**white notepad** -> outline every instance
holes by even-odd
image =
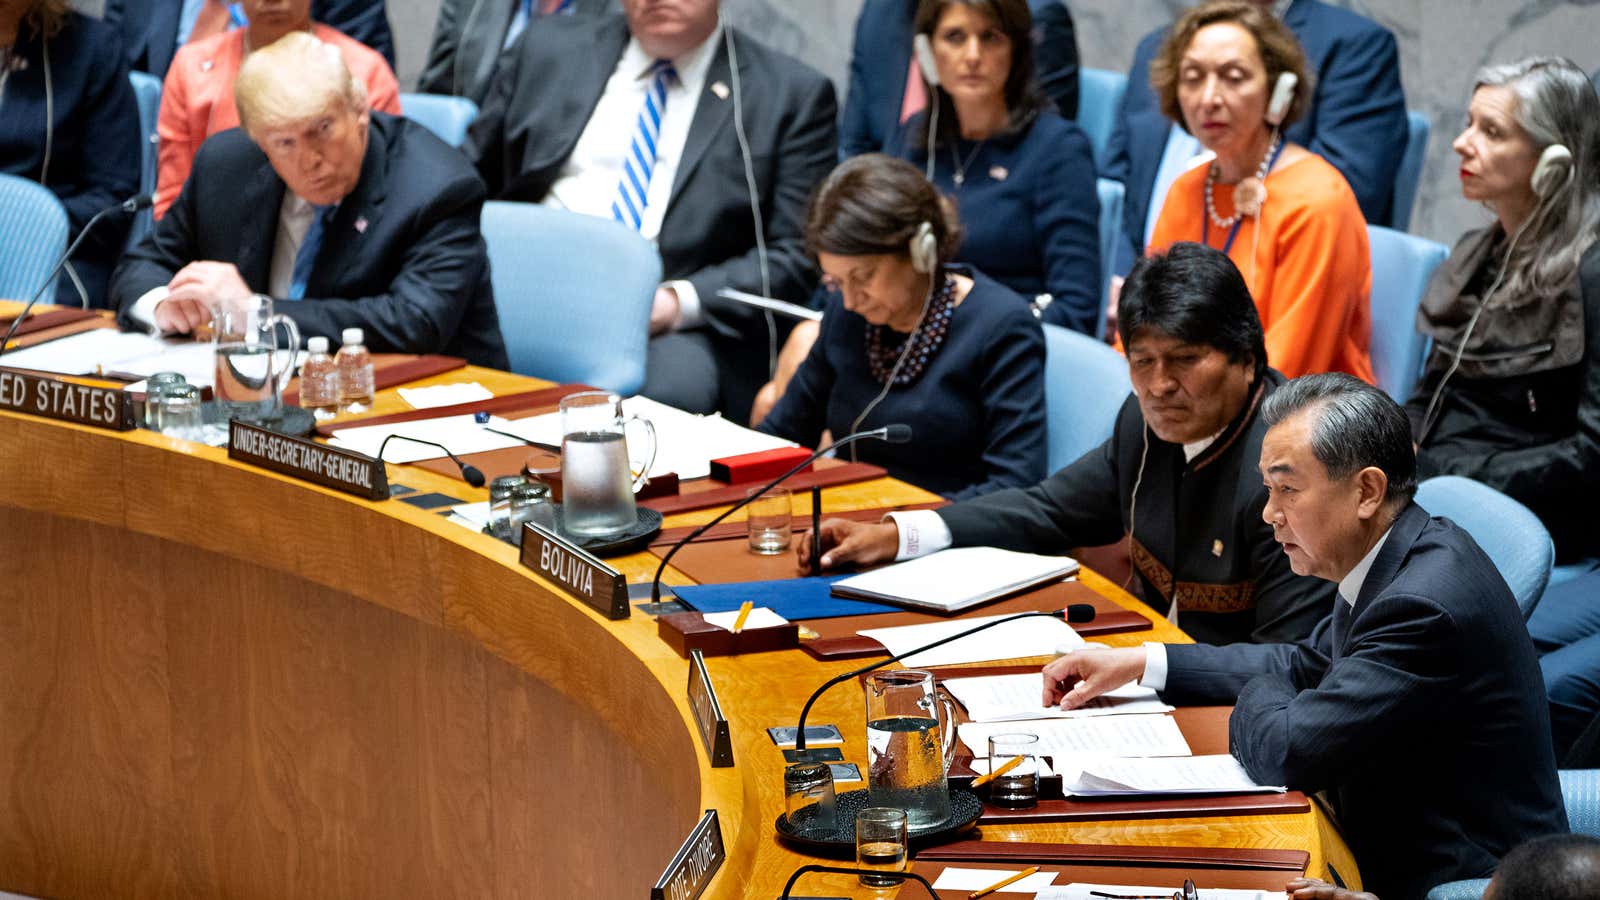
[[[1051,719],[1087,718],[1106,715],[1164,713],[1174,708],[1160,700],[1155,691],[1132,683],[1105,693],[1077,709],[1063,710],[1056,706],[1042,706],[1042,676],[1037,673],[955,678],[944,679],[943,684],[967,710],[971,722],[997,722]]]
[[[1115,758],[1095,760],[1084,765],[1075,777],[1064,770],[1064,790],[1072,796],[1115,796],[1168,794],[1284,793],[1284,786],[1269,786],[1256,783],[1237,760],[1228,754],[1185,757],[1143,758]]]
[[[989,547],[966,547],[946,550],[853,576],[834,583],[831,589],[833,595],[854,599],[878,601],[941,612],[957,612],[979,604],[1064,578],[1078,570],[1078,563],[1070,557],[1029,554]]]

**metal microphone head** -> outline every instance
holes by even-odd
[[[882,428],[883,438],[887,443],[895,444],[908,443],[912,438],[912,430],[910,426],[905,424],[890,424]]]
[[[468,484],[473,487],[482,487],[487,482],[484,473],[476,467],[470,464],[462,463],[460,467],[463,477]]]

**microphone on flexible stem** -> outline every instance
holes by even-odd
[[[4,338],[0,340],[0,354],[3,354],[22,322],[88,234],[106,216],[114,213],[133,214],[153,205],[153,194],[143,193],[100,210],[90,218],[56,263],[45,280],[13,321]]]
[[[397,434],[389,434],[381,443],[376,457],[381,461],[384,450],[390,440],[396,439],[431,446],[444,451],[447,456],[459,467],[462,477],[472,487],[482,487],[486,480],[482,471],[476,467],[463,461],[442,444],[431,441],[419,439]]]
[[[922,885],[930,897],[937,899],[938,895],[931,884],[922,876],[911,871],[899,872],[888,872],[881,870],[870,870],[861,868],[807,864],[797,868],[786,883],[779,900],[788,900],[792,888],[802,875],[812,872],[874,876],[887,878],[891,877],[916,881]]]
[[[892,424],[883,427],[857,432],[846,436],[814,452],[808,458],[733,505],[674,544],[663,557],[652,581],[651,602],[646,608],[646,613],[661,610],[661,577],[669,562],[678,551],[725,518],[797,473],[828,452],[859,440],[868,439],[878,439],[890,443],[905,443],[911,441],[912,429],[906,424]]]
[[[807,755],[805,745],[805,722],[810,710],[818,698],[830,688],[835,685],[919,653],[941,646],[995,626],[1030,617],[1050,617],[1070,623],[1084,623],[1093,621],[1097,610],[1090,604],[1079,603],[1057,610],[1025,612],[990,621],[961,632],[839,675],[827,681],[810,696],[804,705],[800,714],[792,754],[794,762],[818,762]]]

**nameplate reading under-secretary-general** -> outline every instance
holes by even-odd
[[[650,900],[693,900],[701,895],[726,858],[717,810],[705,810],[704,815],[651,890]]]
[[[611,620],[628,619],[630,614],[625,580],[622,574],[555,533],[528,522],[524,527],[520,560],[522,564],[553,582],[561,591],[595,609]]]
[[[241,461],[326,487],[372,500],[385,500],[389,495],[384,463],[371,457],[271,431],[239,420],[230,421],[229,458]]]
[[[722,711],[705,664],[703,652],[697,649],[691,651],[687,695],[712,767],[730,767],[734,765],[728,721]]]
[[[121,389],[94,387],[53,378],[31,375],[8,369],[0,369],[0,409],[36,415],[109,430],[126,431],[136,427],[132,397]]]

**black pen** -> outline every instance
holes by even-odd
[[[821,545],[820,532],[821,510],[821,487],[813,484],[812,491],[812,536],[811,575],[819,575],[821,571]]]

